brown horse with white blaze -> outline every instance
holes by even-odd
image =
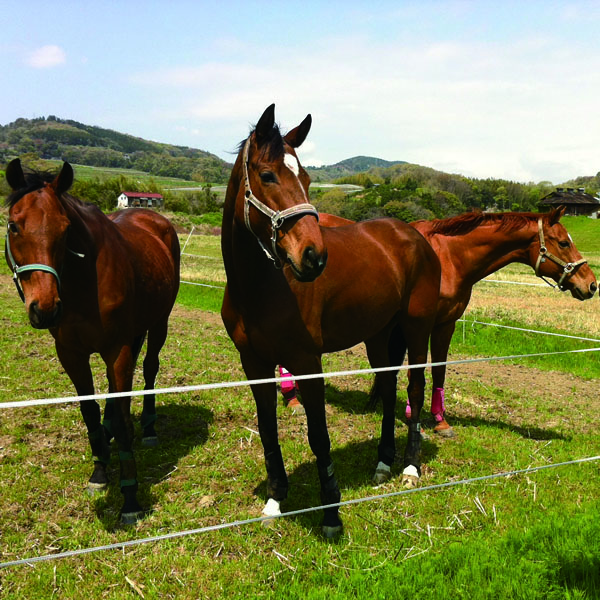
[[[274,122],[274,105],[268,107],[241,148],[230,177],[225,200],[222,233],[222,251],[228,280],[222,308],[223,322],[238,350],[245,373],[250,380],[271,378],[278,363],[297,376],[322,373],[321,354],[342,350],[363,341],[374,341],[369,358],[374,367],[394,366],[391,357],[408,350],[411,365],[426,362],[429,337],[434,322],[439,292],[440,266],[435,253],[420,234],[402,222],[392,219],[381,219],[337,229],[320,228],[317,211],[308,202],[309,177],[298,161],[295,151],[304,141],[312,124],[310,116],[283,137]],[[280,513],[279,503],[287,497],[288,483],[278,439],[276,412],[276,383],[251,385],[257,408],[258,425],[265,456],[268,501],[263,512],[269,515]],[[330,442],[326,424],[323,377],[298,380],[308,423],[308,441],[317,461],[322,503],[326,505],[339,503],[340,493],[330,454]],[[395,454],[394,434],[397,372],[390,371],[380,376],[384,407],[375,480],[380,483],[389,477]],[[415,485],[420,473],[420,437],[419,412],[423,402],[425,382],[424,368],[413,368],[407,393],[414,408],[404,458],[404,482]],[[324,510],[323,530],[326,536],[335,536],[343,529],[336,506]]]
[[[73,181],[73,169],[65,162],[58,176],[24,173],[18,158],[7,165],[6,178],[13,191],[6,200],[9,211],[5,246],[7,260],[33,328],[49,330],[54,338],[58,358],[74,385],[78,395],[94,395],[94,384],[89,362],[91,354],[99,353],[105,362],[110,392],[129,392],[132,388],[135,363],[147,335],[147,350],[143,365],[145,389],[153,389],[159,366],[159,353],[166,339],[169,318],[179,287],[179,242],[176,232],[169,221],[154,211],[142,209],[126,210],[107,216],[95,206],[83,202],[67,193]],[[94,470],[88,485],[89,491],[103,490],[108,484],[106,469],[110,455],[110,439],[113,435],[118,445],[121,471],[120,484],[124,499],[120,520],[125,523],[134,522],[143,512],[137,500],[137,471],[133,451],[133,424],[130,412],[130,397],[120,397],[107,401],[103,425],[99,405],[95,400],[80,401],[80,409],[86,426],[94,460]],[[150,446],[156,443],[154,424],[156,417],[154,394],[144,396],[142,418],[143,442]]]

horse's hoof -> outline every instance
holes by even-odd
[[[148,437],[143,437],[141,441],[142,446],[145,447],[157,447],[158,445],[158,440],[157,436],[150,436]]]
[[[413,465],[408,465],[403,472],[401,483],[405,489],[413,489],[418,487],[420,477],[418,469]]]
[[[106,492],[107,488],[107,483],[97,483],[89,481],[86,490],[89,495],[92,496],[98,495]]]
[[[143,511],[134,511],[136,512],[121,513],[120,521],[122,525],[132,525],[137,523],[142,517],[144,513]]]
[[[334,540],[341,536],[343,532],[343,525],[339,525],[335,526],[330,526],[322,525],[322,532],[325,538],[329,540]]]
[[[402,478],[401,482],[404,488],[407,489],[413,489],[418,487],[419,482],[419,478],[411,475],[403,475]]]
[[[377,467],[374,475],[372,481],[373,485],[377,486],[381,485],[391,479],[391,468],[384,463],[380,461]]]
[[[434,429],[434,433],[441,437],[452,438],[456,437],[456,434],[453,428],[444,420],[436,425]]]
[[[293,414],[304,415],[305,413],[305,409],[304,407],[297,398],[298,397],[294,397],[287,403],[287,407],[292,409],[293,410]]]

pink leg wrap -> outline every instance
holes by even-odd
[[[406,418],[409,419],[411,418],[411,409],[410,404],[408,398],[407,401],[406,408],[405,410]]]
[[[444,388],[434,388],[432,395],[431,412],[437,422],[441,422],[444,418],[445,407],[444,394]]]
[[[281,382],[281,392],[285,395],[289,393],[294,391],[295,387],[295,383],[293,378],[291,374],[283,367],[279,366],[279,371],[280,377],[285,378]]]

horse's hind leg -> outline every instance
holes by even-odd
[[[121,522],[125,524],[134,523],[142,515],[143,511],[137,500],[138,483],[137,478],[137,469],[133,451],[134,429],[130,409],[132,399],[128,396],[115,398],[113,427],[114,436],[118,445],[120,465],[120,486],[124,499],[123,506],[121,510]],[[132,350],[130,346],[122,346],[116,356],[103,356],[107,366],[107,374],[109,381],[109,389],[110,393],[131,391],[132,387],[134,364]]]
[[[156,379],[160,365],[159,358],[159,354],[166,340],[168,328],[168,323],[166,319],[160,326],[155,327],[148,332],[148,341],[146,353],[143,364],[144,386],[144,390],[154,390]],[[155,394],[149,394],[144,396],[143,403],[143,408],[141,417],[142,435],[142,445],[149,447],[158,445],[158,438],[154,426],[157,418],[155,402]]]
[[[374,388],[376,387],[377,397],[382,399],[383,411],[380,442],[378,448],[378,463],[373,480],[374,485],[380,485],[391,478],[391,467],[395,458],[395,413],[397,394],[397,371],[379,372],[375,379]],[[396,328],[391,334],[385,333],[368,341],[366,345],[369,361],[372,367],[400,366],[404,359],[406,347],[400,328]]]
[[[94,400],[80,401],[80,411],[86,426],[94,463],[94,470],[88,482],[88,492],[93,493],[105,490],[108,483],[106,470],[110,457],[110,446],[101,422],[101,413],[99,404]],[[89,356],[78,352],[69,351],[60,344],[56,343],[57,354],[62,365],[76,388],[77,394],[81,396],[94,394],[94,387],[93,378],[89,363]]]
[[[455,437],[454,429],[446,421],[445,414],[444,391],[446,371],[446,365],[432,367],[432,398],[431,411],[436,422],[434,432],[446,437]],[[455,328],[455,321],[450,321],[434,327],[431,338],[431,352],[432,362],[446,362],[448,357],[448,351]]]
[[[421,432],[420,417],[424,402],[425,382],[425,368],[411,368],[407,391],[411,409],[411,415],[408,425],[408,437],[404,457],[404,466],[402,482],[407,488],[416,487],[421,475],[420,457],[422,436]],[[427,355],[430,326],[427,322],[416,319],[412,319],[404,328],[405,334],[408,344],[409,363],[412,365],[423,364],[427,362]]]

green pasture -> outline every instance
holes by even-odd
[[[0,598],[262,598],[343,599],[350,598],[489,599],[592,599],[600,596],[600,539],[598,533],[600,474],[597,463],[592,462],[376,500],[341,508],[346,533],[334,544],[321,539],[319,512],[279,519],[272,528],[252,524],[26,566],[0,568]],[[158,396],[158,449],[135,445],[140,475],[140,498],[150,513],[134,527],[121,527],[117,516],[121,500],[116,482],[103,497],[89,497],[84,489],[92,468],[85,430],[76,404],[0,410],[0,562],[186,531],[258,516],[265,500],[264,464],[252,397],[247,386]],[[446,397],[448,416],[458,437],[438,440],[425,422],[422,486],[428,486],[600,455],[597,432],[596,353],[453,366],[448,373]],[[583,303],[549,289],[487,282],[477,285],[464,324],[457,324],[450,359],[511,355],[590,347],[594,344],[472,324],[476,320],[600,339],[599,298]],[[224,281],[219,236],[193,235],[186,243],[182,265],[182,285],[161,359],[158,388],[244,380],[237,353],[225,332],[218,314]],[[371,485],[382,413],[365,411],[371,376],[346,376],[327,380],[326,401],[333,455],[343,501],[400,491],[400,464],[393,465],[393,480],[375,490]],[[2,313],[0,401],[74,395],[70,382],[58,364],[49,334],[30,328],[6,267],[0,267]],[[305,418],[285,408],[279,398],[280,441],[290,481],[290,496],[282,508],[290,511],[319,505],[316,467],[307,442]],[[324,357],[325,372],[369,367],[364,350],[361,346]],[[400,373],[397,437],[399,462],[405,441],[404,410],[406,376]],[[580,249],[599,253],[587,225],[567,225]],[[519,266],[496,275],[499,279],[537,282],[530,269]],[[100,360],[93,364],[99,391],[107,391]],[[133,400],[133,412],[138,419],[142,403]],[[138,365],[136,388],[142,388],[141,369]],[[118,480],[116,460],[111,475]]]

